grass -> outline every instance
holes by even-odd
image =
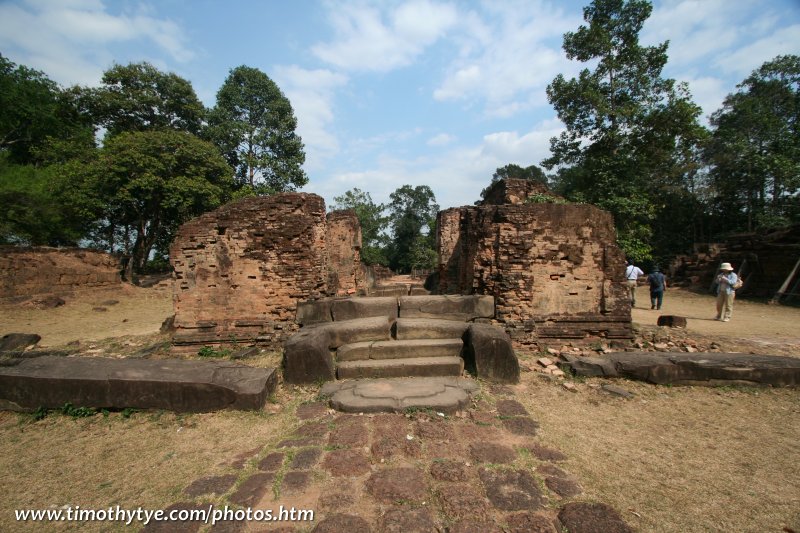
[[[735,531],[776,531],[800,525],[800,411],[800,393],[796,390],[759,389],[757,393],[733,388],[674,387],[670,389],[626,381],[624,387],[637,395],[632,401],[620,402],[582,384],[578,394],[564,392],[554,385],[531,384],[518,398],[541,424],[539,438],[541,443],[565,452],[569,459],[559,466],[577,476],[585,491],[579,499],[605,502],[615,507],[632,526],[641,531],[676,532]],[[597,377],[586,381],[601,383]]]
[[[236,411],[183,415],[162,411],[136,413],[112,412],[108,415],[74,419],[68,416],[51,416],[35,422],[30,415],[0,411],[0,484],[14,489],[0,492],[0,531],[41,531],[34,523],[13,522],[13,509],[46,509],[52,506],[79,505],[83,508],[106,508],[113,505],[159,509],[185,499],[182,490],[199,477],[237,472],[229,464],[234,458],[258,445],[267,446],[292,430],[297,421],[290,415],[304,396],[289,396],[279,389],[277,399],[283,408],[277,414],[266,416],[262,413]],[[108,523],[65,524],[59,531],[130,531],[124,527],[114,528]]]

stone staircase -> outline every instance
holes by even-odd
[[[285,343],[284,379],[293,384],[348,379],[416,377],[460,377],[466,367],[474,375],[498,381],[515,382],[519,380],[519,366],[509,339],[501,329],[482,322],[494,316],[494,299],[484,296],[403,296],[396,297],[373,297],[320,300],[302,303],[298,307],[297,321],[302,325],[302,329]]]

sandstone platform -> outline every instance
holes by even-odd
[[[376,379],[332,382],[324,385],[320,392],[322,396],[331,396],[330,406],[340,411],[354,413],[401,412],[407,409],[427,408],[444,413],[451,413],[468,407],[470,394],[478,390],[478,384],[470,379],[451,377],[425,377],[419,378]]]
[[[703,385],[712,386],[733,384],[784,387],[800,387],[800,358],[732,353],[619,352],[606,354],[602,357],[588,357],[562,356],[567,360],[560,366],[582,376],[621,377],[659,384],[694,385]]]
[[[278,383],[275,369],[257,368],[220,361],[154,360],[43,356],[19,361],[17,365],[0,367],[0,407],[14,410],[31,411],[40,407],[57,408],[69,403],[79,407],[161,409],[181,412],[205,412],[225,409],[260,410]]]

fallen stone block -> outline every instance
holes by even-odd
[[[537,361],[541,366],[546,368],[553,365],[554,363],[552,359],[546,357],[542,357],[537,360]]]
[[[569,372],[579,376],[590,377],[616,377],[618,373],[613,363],[607,359],[596,357],[584,357],[567,354],[563,354],[562,358],[566,361],[559,364],[563,370],[565,367]]]
[[[335,379],[335,366],[334,359],[329,347],[330,341],[330,335],[326,325],[319,325],[302,328],[284,343],[284,381],[295,384],[308,383],[313,383],[317,381],[329,381]]]
[[[579,375],[590,376],[623,377],[658,384],[693,385],[713,386],[731,384],[772,386],[779,387],[800,387],[800,359],[791,357],[728,353],[641,352],[614,352],[601,358],[579,357],[567,357],[567,362],[563,364]]]
[[[510,337],[501,329],[491,325],[474,323],[470,325],[464,336],[464,356],[466,368],[474,373],[477,377],[493,381],[515,383],[519,382],[520,371],[519,362],[513,350]]]
[[[0,340],[0,354],[11,354],[23,352],[27,349],[36,345],[42,339],[38,334],[16,333],[4,334]]]
[[[663,315],[658,317],[657,321],[657,325],[660,326],[676,328],[687,328],[687,321],[686,317],[671,315]]]
[[[31,411],[40,407],[51,408],[61,407],[67,403],[82,407],[111,408],[163,409],[180,412],[207,412],[223,409],[260,410],[278,383],[275,369],[250,367],[222,361],[150,360],[44,356],[22,360],[15,366],[0,368],[0,407],[14,410]]]

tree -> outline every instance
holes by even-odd
[[[81,99],[98,124],[106,129],[111,136],[126,132],[169,129],[199,134],[206,109],[198,98],[190,82],[173,73],[163,73],[147,62],[115,65],[104,73],[102,80],[103,87],[96,89],[85,89]]]
[[[388,248],[389,267],[398,272],[408,272],[420,268],[432,268],[431,257],[435,257],[435,229],[436,217],[439,209],[433,192],[428,186],[422,185],[413,188],[409,185],[404,185],[391,194],[388,208],[390,212],[389,222],[392,230],[392,240]],[[427,250],[434,251],[431,255]]]
[[[720,217],[726,221],[726,229],[752,231],[759,227],[780,225],[800,220],[800,205],[797,194],[800,184],[800,55],[777,56],[763,65],[737,86],[738,91],[726,97],[721,108],[711,116],[713,132],[705,153],[709,166],[716,207]]]
[[[189,219],[218,206],[229,198],[233,184],[231,170],[214,146],[190,134],[167,129],[162,131],[140,131],[121,133],[110,138],[103,147],[94,161],[87,164],[77,165],[70,163],[64,166],[64,174],[69,177],[65,182],[65,196],[76,211],[81,212],[85,217],[94,219],[100,239],[104,238],[111,252],[117,248],[117,236],[122,235],[121,248],[131,255],[127,271],[129,280],[133,271],[141,272],[155,245],[168,245],[178,226]]]
[[[27,164],[35,163],[37,158],[35,152],[47,143],[48,139],[59,139],[63,141],[77,135],[85,136],[92,131],[86,119],[80,116],[69,95],[63,92],[56,83],[49,79],[45,74],[22,65],[17,65],[0,55],[0,152],[8,153],[8,163]]]
[[[559,74],[547,88],[548,98],[567,128],[561,135],[551,139],[551,157],[541,162],[548,170],[559,165],[557,190],[572,200],[591,202],[609,210],[615,217],[620,245],[631,258],[640,261],[652,255],[653,224],[661,212],[668,209],[667,192],[677,188],[685,190],[685,181],[694,168],[686,154],[692,153],[704,131],[697,121],[702,110],[692,102],[687,87],[660,76],[667,59],[667,41],[657,46],[643,47],[638,44],[638,34],[652,10],[650,2],[643,0],[596,0],[583,10],[587,25],[565,34],[563,47],[568,58],[583,62],[596,61],[595,70],[583,69],[577,78],[567,80]]]
[[[206,135],[221,151],[230,165],[234,168],[240,184],[246,185],[259,192],[270,193],[291,190],[304,185],[308,180],[302,168],[305,158],[302,140],[295,132],[297,124],[291,104],[278,87],[267,75],[257,69],[245,66],[240,66],[233,69],[218,92],[216,105],[209,114],[209,123]]]
[[[387,226],[388,218],[382,215],[386,207],[382,204],[375,204],[368,192],[364,192],[357,188],[345,192],[342,196],[334,197],[334,210],[351,209],[355,211],[361,226],[362,238],[361,259],[366,265],[379,264],[386,265],[388,262],[385,251],[386,241],[386,236],[384,232]]]
[[[3,154],[0,158],[0,203],[3,207],[0,211],[0,244],[8,244],[60,246],[75,246],[81,237],[83,228],[80,220],[72,217],[70,211],[66,209],[56,187],[58,175],[54,167],[38,168],[32,165],[17,165],[9,163]]]

